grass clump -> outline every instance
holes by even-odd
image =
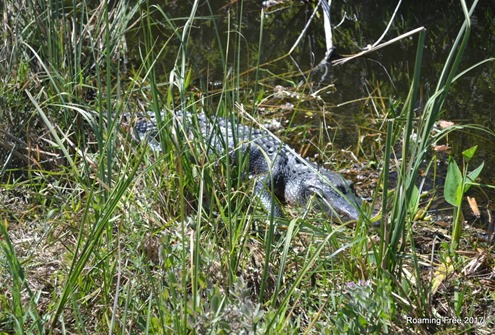
[[[377,229],[365,217],[353,227],[335,226],[323,215],[300,211],[278,222],[262,211],[253,196],[254,182],[246,179],[243,164],[232,165],[230,155],[212,155],[206,139],[192,139],[173,122],[177,110],[193,114],[191,127],[196,133],[194,117],[201,110],[237,121],[238,101],[254,112],[276,95],[265,94],[260,54],[252,68],[243,69],[243,3],[234,5],[226,34],[218,30],[216,17],[206,1],[210,15],[198,15],[201,1],[195,1],[186,16],[172,17],[161,7],[144,1],[105,3],[47,1],[39,4],[26,0],[16,4],[6,3],[3,7],[4,20],[2,33],[10,40],[2,47],[0,71],[5,79],[0,84],[1,99],[0,168],[0,246],[0,332],[11,333],[294,333],[393,333],[412,327],[402,317],[474,316],[494,300],[488,292],[477,293],[469,287],[460,289],[463,282],[459,269],[466,263],[443,248],[431,262],[416,250],[414,235],[419,193],[415,187],[418,167],[433,139],[430,134],[448,90],[456,78],[459,57],[465,47],[464,34],[469,28],[469,14],[458,43],[422,118],[416,119],[412,108],[419,85],[419,71],[424,35],[420,33],[416,70],[410,92],[399,116],[387,115],[387,150],[384,154],[382,206],[387,209]],[[200,92],[192,82],[196,73],[191,36],[200,19],[215,27],[214,45],[219,51],[224,78],[222,88],[207,89],[207,78],[200,76]],[[157,120],[162,153],[155,153],[132,140],[132,125],[138,113],[152,112]],[[402,162],[396,167],[400,178],[395,193],[388,193],[389,167],[396,141],[402,143]],[[318,107],[319,100],[294,83],[291,94],[303,101],[296,108]],[[138,40],[137,64],[128,70],[128,38],[139,30],[143,34]],[[171,49],[175,50],[173,67],[161,74],[160,61]],[[438,297],[445,300],[451,293],[455,298],[440,313],[430,308]],[[415,324],[414,332],[423,332],[444,328]],[[157,28],[171,32],[165,41],[153,36]],[[480,265],[489,268],[493,261],[487,252]],[[306,139],[308,131],[303,127],[294,129]],[[432,276],[432,285],[422,280],[425,274]],[[478,299],[477,307],[465,307]],[[409,140],[417,133],[421,141]]]

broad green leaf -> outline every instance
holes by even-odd
[[[468,172],[465,188],[464,190],[467,191],[471,186],[471,184],[469,183],[475,182],[475,181],[478,177],[484,167],[484,162],[482,162],[479,167],[469,173]]]
[[[450,204],[454,206],[459,206],[461,202],[462,198],[462,185],[463,181],[462,174],[457,164],[454,159],[450,156],[449,160],[447,173],[444,190],[444,196],[446,201]]]
[[[216,315],[219,311],[220,307],[220,300],[219,296],[215,292],[211,299],[211,305],[212,309]]]
[[[463,151],[463,156],[467,163],[473,157],[477,149],[477,145]]]
[[[255,101],[260,102],[262,101],[265,94],[265,91],[262,87],[259,91],[259,93],[257,97],[257,100]]]
[[[418,187],[414,185],[413,190],[410,197],[408,207],[409,213],[413,216],[415,215],[418,209],[419,205],[420,194],[419,191]]]

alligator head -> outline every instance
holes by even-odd
[[[312,173],[310,178],[306,178],[306,180],[303,184],[303,193],[307,201],[313,196],[321,209],[331,214],[338,214],[342,221],[358,220],[359,216],[359,209],[362,203],[361,199],[354,193],[351,182],[346,180],[339,175],[328,170],[320,169],[319,171]]]
[[[286,194],[286,199],[289,203],[293,198],[299,205],[306,205],[308,201],[314,200],[321,209],[333,216],[338,216],[341,221],[346,221],[357,220],[359,217],[359,209],[362,203],[361,199],[355,194],[352,188],[352,183],[346,180],[339,175],[323,168],[313,171],[307,171],[298,178],[297,185],[292,185],[293,190],[298,189],[294,194]],[[291,188],[286,186],[286,191]]]

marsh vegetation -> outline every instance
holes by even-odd
[[[486,2],[444,1],[392,6],[369,1],[354,4],[344,1],[332,1],[330,19],[336,51],[324,62],[329,35],[324,33],[325,15],[316,1],[265,1],[263,5],[241,1],[89,1],[4,1],[0,6],[2,13],[0,62],[0,334],[114,333],[119,334],[258,334],[465,333],[488,334],[495,328],[495,255],[493,249],[494,127],[491,113],[494,85],[495,9]],[[232,165],[229,156],[213,157],[204,143],[177,136],[171,125],[175,111],[222,116],[255,127],[267,127],[302,155],[354,181],[357,192],[365,201],[358,221],[336,224],[326,214],[306,208],[286,208],[285,219],[273,219],[253,195],[255,182],[246,177],[241,164]],[[133,140],[132,118],[149,110],[157,116],[161,154]],[[351,60],[349,55],[367,52]]]

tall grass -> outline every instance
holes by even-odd
[[[124,53],[123,36],[139,6],[139,2],[132,6],[120,1],[112,9],[104,3],[94,8],[84,2],[62,3],[58,1],[35,3],[30,0],[14,3],[5,3],[4,17],[18,19],[4,22],[13,48],[1,50],[11,61],[1,69],[8,76],[14,75],[11,69],[29,67],[24,89],[8,91],[11,99],[23,102],[19,112],[9,109],[3,111],[11,118],[11,125],[17,122],[24,128],[17,129],[16,137],[31,126],[25,120],[23,110],[31,110],[38,114],[54,140],[45,142],[62,152],[57,162],[67,162],[69,167],[61,177],[65,180],[67,191],[72,190],[75,194],[82,192],[85,196],[67,198],[60,208],[46,208],[48,212],[68,213],[67,222],[60,222],[61,230],[77,222],[79,233],[75,236],[76,242],[68,248],[67,257],[72,259],[67,273],[63,274],[60,287],[61,296],[54,296],[51,305],[53,309],[38,315],[36,304],[28,305],[25,311],[17,309],[13,317],[19,333],[30,329],[30,324],[37,325],[39,333],[51,332],[57,329],[67,329],[62,311],[72,306],[71,317],[78,321],[77,329],[84,330],[84,318],[78,300],[85,296],[82,279],[90,258],[94,258],[102,246],[114,250],[113,223],[118,215],[115,210],[128,190],[140,159],[119,166],[118,176],[114,178],[115,141],[118,133],[115,120],[119,115],[126,97],[118,93],[124,91],[120,86],[121,68],[120,62]],[[48,177],[51,173],[42,167],[31,181],[33,185],[40,183],[57,188]],[[18,296],[28,283],[27,278],[17,271],[11,271],[14,282],[22,284],[13,287],[14,296]],[[109,271],[101,282],[105,293],[103,302],[107,301],[114,271]],[[105,255],[101,260],[102,269],[116,268]],[[96,92],[97,98],[94,104],[85,100],[85,94]],[[13,265],[19,263],[13,250],[9,247],[8,259],[12,260]],[[96,141],[97,155],[93,155],[91,148]],[[34,294],[28,289],[31,301],[40,293]],[[5,81],[4,91],[12,82]],[[70,214],[73,208],[79,208],[78,212]],[[43,166],[45,162],[37,162],[38,166]],[[42,243],[57,243],[53,240]]]
[[[239,123],[236,102],[248,102],[255,114],[257,101],[263,98],[260,82],[264,21],[262,17],[256,65],[246,70],[243,64],[243,2],[233,3],[226,32],[220,31],[215,14],[208,0],[209,16],[197,14],[202,1],[194,1],[186,17],[172,17],[160,5],[148,1],[101,3],[82,1],[62,2],[53,0],[42,2],[25,1],[4,4],[4,16],[18,19],[4,22],[9,41],[2,50],[4,80],[0,85],[3,94],[1,122],[25,143],[39,143],[39,148],[23,151],[25,166],[2,165],[2,200],[21,191],[28,205],[2,204],[0,275],[0,332],[31,333],[285,333],[373,333],[392,332],[403,325],[402,314],[427,316],[431,290],[414,283],[420,281],[420,260],[405,245],[413,245],[411,225],[417,206],[417,170],[434,138],[429,135],[458,71],[459,61],[469,35],[470,15],[463,1],[466,18],[435,91],[419,120],[413,111],[419,85],[424,33],[419,34],[416,66],[409,94],[399,117],[388,119],[384,172],[383,208],[392,208],[382,219],[377,245],[370,241],[371,226],[366,218],[357,223],[354,234],[348,227],[332,225],[325,216],[298,212],[292,219],[274,219],[272,213],[264,213],[253,196],[255,184],[246,177],[246,158],[238,156],[234,166],[229,154],[212,154],[210,139],[202,139],[196,116],[201,109]],[[224,75],[222,90],[207,91],[207,78],[200,78],[201,93],[191,87],[195,69],[191,31],[200,20],[210,20]],[[137,115],[148,110],[156,114],[161,154],[131,140],[132,123]],[[395,145],[401,139],[402,153],[397,191],[387,193],[388,172]],[[126,38],[137,30],[143,35],[137,40],[139,62],[130,72],[126,67],[128,54]],[[187,131],[176,122],[178,110],[191,112]],[[175,47],[174,66],[162,73],[160,63]],[[154,35],[158,28],[170,32],[166,41]],[[240,90],[246,81],[254,90],[244,94]],[[19,154],[14,147],[9,158]],[[419,137],[417,142],[411,140],[413,133]],[[416,270],[411,276],[404,268]]]
[[[409,93],[401,111],[396,117],[391,115],[387,122],[387,133],[384,157],[382,206],[386,214],[380,227],[381,239],[374,252],[379,269],[378,277],[385,282],[391,282],[396,292],[400,292],[401,298],[398,302],[404,310],[418,318],[435,318],[439,316],[431,310],[431,300],[436,291],[435,284],[423,285],[420,260],[415,252],[413,223],[417,214],[422,183],[418,183],[418,175],[424,162],[428,161],[429,149],[441,138],[454,129],[448,129],[435,136],[433,132],[434,123],[438,120],[450,89],[455,81],[467,72],[491,59],[482,62],[464,71],[459,71],[460,62],[467,46],[471,28],[471,16],[478,2],[474,1],[469,9],[464,1],[461,1],[464,17],[464,21],[444,65],[434,92],[428,100],[420,116],[416,117],[414,106],[418,96],[422,56],[425,44],[425,31],[420,31],[417,44],[416,62]],[[394,167],[398,172],[397,186],[392,194],[387,193],[391,160],[399,163]],[[442,250],[447,258],[446,267],[450,267],[454,264],[448,257],[454,257],[455,249]],[[401,160],[393,160],[394,155],[393,150],[399,143],[401,148]],[[492,131],[481,126],[475,126],[475,128],[493,135]],[[426,165],[427,172],[434,164],[434,159]],[[457,224],[452,228],[454,233],[459,228]],[[413,252],[406,251],[409,247]],[[413,268],[413,273],[408,271]]]

